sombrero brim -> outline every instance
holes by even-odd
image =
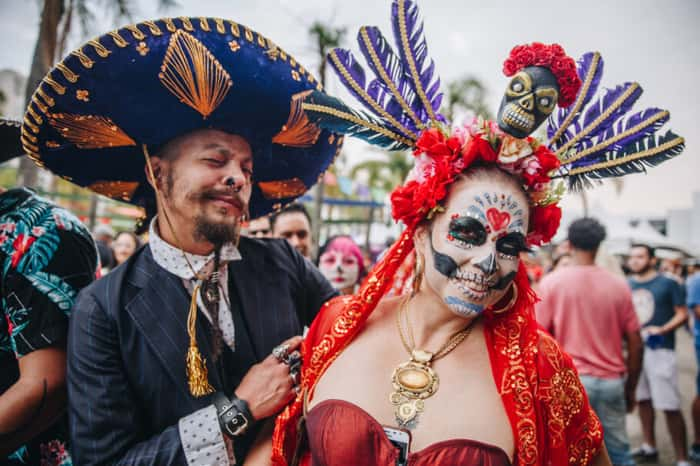
[[[212,128],[244,136],[251,144],[254,154],[254,185],[250,208],[252,217],[263,215],[300,196],[316,182],[340,150],[343,139],[312,124],[299,108],[306,91],[321,88],[315,78],[291,57],[266,38],[246,27],[227,20],[208,18],[178,18],[148,21],[120,29],[93,40],[70,54],[45,77],[30,102],[22,127],[22,142],[26,151],[38,164],[75,183],[116,199],[140,205],[153,193],[145,181],[142,144],[152,150],[178,136],[200,128]]]
[[[18,121],[0,118],[0,163],[2,163],[22,155],[25,154],[20,140],[21,123]]]

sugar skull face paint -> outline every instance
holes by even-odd
[[[363,268],[361,251],[351,238],[347,237],[339,237],[330,241],[321,254],[319,258],[319,270],[336,290],[352,292],[352,288],[359,280]]]
[[[519,253],[527,249],[525,238],[527,230],[528,214],[525,196],[515,184],[500,176],[493,177],[485,173],[456,182],[450,193],[445,212],[437,216],[425,236],[426,268],[425,276],[427,285],[440,296],[443,302],[456,314],[467,317],[480,314],[484,309],[502,298],[516,274],[519,262]]]

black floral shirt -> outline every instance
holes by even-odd
[[[93,281],[97,267],[97,253],[89,232],[76,217],[26,189],[21,188],[8,191],[0,195],[0,295],[2,311],[0,318],[0,395],[19,379],[18,359],[34,351],[53,345],[64,345],[67,335],[69,314],[78,291]],[[16,465],[65,466],[72,465],[67,445],[67,423],[65,417],[7,458],[0,458],[0,464]]]

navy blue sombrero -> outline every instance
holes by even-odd
[[[254,184],[250,207],[252,217],[263,215],[295,199],[309,189],[330,165],[342,144],[342,138],[311,123],[300,109],[305,94],[322,88],[315,78],[290,56],[265,37],[233,21],[211,18],[175,18],[143,22],[122,28],[90,41],[70,54],[47,74],[33,95],[23,122],[21,139],[24,149],[37,164],[75,183],[112,198],[142,206],[153,193],[145,178],[142,145],[146,145],[152,155],[162,145],[177,136],[197,129],[212,128],[246,137],[254,153]]]

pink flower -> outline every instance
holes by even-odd
[[[33,235],[38,238],[38,237],[42,236],[45,232],[46,231],[44,227],[41,227],[37,226],[32,229],[32,235]]]
[[[16,224],[12,222],[8,222],[6,223],[0,224],[0,231],[4,231],[5,232],[10,233],[14,232],[16,228]]]
[[[503,137],[500,147],[500,150],[498,156],[498,161],[499,165],[509,164],[514,163],[521,159],[530,155],[533,153],[530,143],[525,139],[520,139],[507,135]]]

